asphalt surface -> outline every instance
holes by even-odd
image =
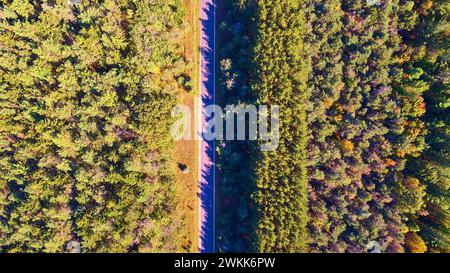
[[[199,235],[199,251],[203,253],[211,253],[215,252],[215,174],[215,140],[207,141],[202,134],[201,141],[199,141],[199,196]],[[202,132],[206,129],[207,122],[210,118],[205,114],[205,106],[215,104],[215,0],[201,0],[200,27],[200,95],[201,102],[199,112],[200,123]]]

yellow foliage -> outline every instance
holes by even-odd
[[[342,141],[342,147],[344,151],[349,152],[354,150],[354,144],[349,140],[346,140]]]
[[[395,58],[395,62],[402,64],[409,61],[411,58],[412,53],[413,55],[413,48],[407,46],[407,45],[403,46],[405,47],[403,53],[399,56]]]
[[[156,74],[160,74],[160,69],[156,64],[152,63],[151,62],[149,69],[150,73],[158,75]]]
[[[423,11],[424,11],[428,10],[432,7],[433,3],[431,0],[427,0],[427,1],[423,3],[421,7]]]
[[[409,177],[409,176],[405,179],[404,183],[408,188],[412,189],[416,189],[420,187],[420,181],[417,179],[413,177]]]
[[[410,231],[409,227],[405,225],[406,226],[403,226],[401,230],[402,234],[405,234],[410,232]]]
[[[425,46],[421,46],[416,50],[415,54],[415,58],[419,59],[423,59],[426,55],[427,51],[427,47]]]
[[[405,245],[408,250],[412,253],[424,253],[428,250],[426,245],[423,239],[416,233],[410,232],[405,235]]]
[[[334,104],[334,99],[330,97],[328,97],[324,102],[324,104],[327,110],[328,109]]]
[[[337,92],[341,92],[344,88],[345,87],[345,83],[341,81],[341,83],[340,81],[338,85],[337,83],[335,90],[336,89]]]
[[[406,154],[405,150],[398,150],[400,151],[396,151],[398,152],[396,153],[398,157],[403,158],[404,158],[404,157]]]

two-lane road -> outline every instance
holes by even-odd
[[[209,141],[205,140],[202,134],[199,144],[199,192],[198,196],[199,200],[199,251],[203,253],[210,253],[215,252],[215,168],[215,140]],[[205,115],[205,106],[215,104],[215,0],[201,0],[200,25],[200,96],[201,102],[198,110],[201,128],[202,133],[205,130],[207,121],[210,118]]]

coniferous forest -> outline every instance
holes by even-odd
[[[260,151],[262,140],[218,140],[216,144],[216,184],[215,239],[217,252],[310,253],[450,253],[450,22],[450,4],[447,0],[217,0],[216,47],[216,103],[224,108],[228,105],[278,105],[280,109],[279,145],[275,151]],[[199,155],[188,152],[197,147],[196,142],[177,144],[170,133],[176,119],[171,113],[173,107],[198,95],[198,59],[187,48],[198,48],[197,41],[185,33],[198,33],[196,21],[186,20],[188,12],[200,13],[197,0],[0,0],[0,252],[69,252],[76,247],[80,252],[196,252],[198,207],[185,189],[198,183],[185,175],[190,172],[197,180],[196,166],[186,166],[179,158],[195,161]],[[192,145],[191,149],[180,149],[178,145]]]
[[[0,247],[1,252],[65,252],[68,241],[82,242],[83,252],[161,252],[180,251],[179,237],[183,234],[183,221],[174,216],[175,177],[170,154],[174,145],[170,133],[170,112],[177,99],[175,92],[179,85],[177,80],[187,69],[174,41],[183,26],[183,8],[179,0],[137,1],[125,0],[85,1],[75,4],[65,0],[39,1],[0,1]]]
[[[218,169],[221,174],[221,212],[219,216],[219,251],[228,252],[420,252],[449,252],[450,242],[449,80],[449,5],[447,1],[347,0],[302,1],[230,0],[224,6],[218,28],[222,36],[218,53],[220,60],[220,87],[223,105],[234,103],[279,104],[281,109],[280,148],[274,152],[259,152],[251,142],[228,143],[222,151]],[[229,227],[230,222],[239,224],[239,228]]]

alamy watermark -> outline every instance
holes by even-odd
[[[223,108],[217,105],[208,105],[203,107],[204,111],[200,116],[198,114],[200,102],[198,99],[194,104],[194,110],[185,105],[177,105],[172,110],[172,117],[177,118],[172,128],[172,137],[176,140],[199,140],[201,137],[208,141],[216,140],[239,141],[249,140],[250,141],[259,141],[261,151],[274,151],[278,148],[279,142],[279,118],[280,110],[278,105],[266,106],[268,105],[249,105],[245,104],[233,105],[228,105]]]

